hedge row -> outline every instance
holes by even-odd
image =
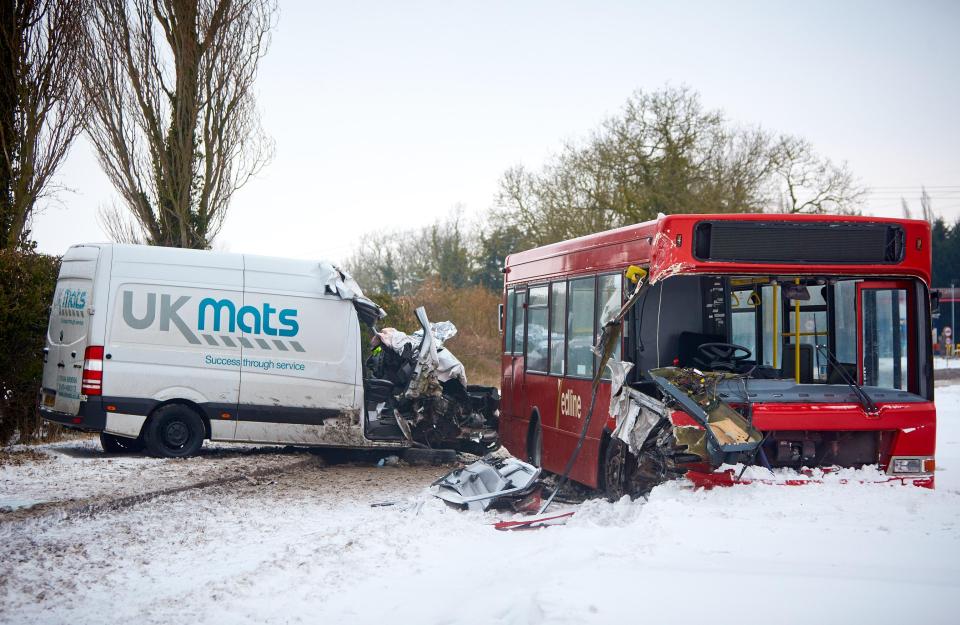
[[[0,444],[5,444],[15,437],[20,443],[55,437],[59,434],[56,428],[43,424],[37,409],[37,400],[43,367],[42,352],[48,319],[60,263],[58,257],[29,252],[0,251]]]

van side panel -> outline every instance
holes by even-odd
[[[349,446],[365,445],[359,422],[361,393],[358,382],[359,358],[359,323],[352,303],[323,292],[318,264],[305,261],[270,259],[249,256],[245,258],[244,335],[250,344],[243,355],[237,440]]]
[[[231,439],[234,435],[236,410],[240,388],[241,334],[228,312],[242,307],[242,256],[189,250],[170,250],[145,247],[116,246],[112,269],[103,389],[104,404],[115,406],[114,415],[108,415],[109,432],[132,436],[156,405],[167,400],[186,400],[198,404],[209,419],[213,438]]]

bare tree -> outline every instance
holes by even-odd
[[[92,108],[87,130],[104,170],[118,191],[123,205],[102,211],[106,227],[116,239],[179,247],[208,248],[223,224],[232,195],[271,159],[274,144],[262,133],[252,89],[260,59],[265,55],[277,11],[275,0],[99,0],[92,12],[83,81]]]
[[[803,213],[822,214],[826,213],[845,214],[857,213],[867,190],[859,185],[846,163],[838,165],[826,158],[818,156],[808,140],[790,136],[782,136],[771,147],[773,182],[780,194],[779,211],[792,214]]]
[[[767,190],[771,167],[768,135],[761,130],[731,126],[720,111],[705,108],[697,93],[688,88],[668,88],[653,92],[636,92],[627,102],[621,113],[607,120],[581,144],[570,143],[537,173],[518,166],[504,172],[496,201],[504,221],[524,233],[529,244],[543,244],[657,217],[657,213],[732,212],[760,211],[767,206]]]
[[[12,249],[29,246],[30,223],[39,201],[56,193],[59,189],[52,179],[83,123],[84,105],[78,81],[82,37],[86,0],[0,0],[0,152],[0,249]]]
[[[922,188],[921,199],[920,199],[922,219],[923,219],[932,224],[936,221],[936,217],[932,207],[932,201],[924,186]]]
[[[925,187],[921,187],[921,195],[920,199],[921,213],[918,219],[923,219],[932,225],[938,220],[932,208],[932,200]],[[914,218],[905,197],[901,197],[901,204],[903,217],[907,219]]]

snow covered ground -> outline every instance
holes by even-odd
[[[946,357],[936,356],[934,359],[934,369],[956,369],[960,368],[960,357],[955,356],[953,357]]]
[[[110,462],[85,441],[40,447],[51,459],[0,468],[0,498],[56,499],[38,514],[0,513],[0,623],[198,622],[203,623],[611,623],[688,623],[700,620],[791,623],[960,623],[955,597],[960,589],[960,387],[937,388],[939,414],[937,490],[874,484],[827,484],[797,487],[755,485],[696,492],[678,482],[656,488],[647,502],[582,503],[568,526],[503,534],[490,527],[502,514],[457,512],[423,493],[426,486],[447,469],[431,467],[322,466],[303,453],[278,453],[265,448],[242,455],[228,448],[187,462],[128,457]],[[222,464],[235,474],[245,462],[261,468],[258,476],[123,506],[79,511],[62,497],[92,502],[177,482],[179,472],[193,470],[195,480],[217,475]],[[400,501],[388,507],[370,507],[370,503]]]

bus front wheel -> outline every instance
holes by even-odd
[[[629,493],[628,484],[628,477],[636,465],[635,457],[630,453],[627,445],[618,438],[609,438],[604,455],[603,472],[603,490],[607,500],[616,501]]]
[[[527,447],[528,462],[536,467],[542,467],[542,461],[543,439],[542,428],[538,417],[533,417],[528,434]]]

